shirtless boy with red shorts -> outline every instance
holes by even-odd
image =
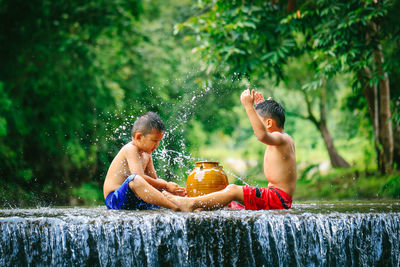
[[[296,186],[297,177],[294,140],[284,132],[285,115],[283,107],[278,102],[269,99],[265,101],[260,93],[256,93],[247,89],[241,95],[241,101],[245,109],[257,139],[261,142],[267,145],[264,157],[264,173],[269,183],[267,188],[260,188],[248,186],[240,186],[233,184],[228,185],[225,189],[217,192],[202,196],[192,198],[175,196],[167,192],[163,192],[165,196],[179,207],[183,211],[193,211],[199,209],[216,209],[224,207],[231,203],[230,207],[237,207],[236,201],[244,204],[245,209],[252,210],[289,209],[292,203],[292,199]],[[255,109],[253,104],[256,104]]]

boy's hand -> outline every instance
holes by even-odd
[[[240,98],[241,101],[244,106],[248,106],[251,105],[252,107],[254,100],[254,88],[251,92],[249,91],[251,90],[247,89],[243,91]]]
[[[260,92],[256,92],[254,95],[254,104],[256,105],[266,100],[264,98],[263,96]]]
[[[166,192],[167,191],[175,195],[181,196],[185,196],[186,194],[186,189],[173,182],[167,182],[166,188]]]

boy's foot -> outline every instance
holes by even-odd
[[[170,200],[172,202],[179,207],[181,211],[186,212],[191,212],[194,210],[193,203],[190,199],[186,197],[182,197],[174,195],[166,191],[163,191],[164,196]]]

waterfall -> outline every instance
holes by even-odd
[[[193,213],[179,213],[166,210],[154,211],[117,211],[107,210],[103,207],[89,208],[48,208],[0,210],[0,266],[168,266],[377,266],[400,266],[400,212],[391,210],[383,212],[377,212],[371,209],[367,212],[339,212],[335,211],[323,212],[295,205],[292,211],[240,211],[224,210]]]

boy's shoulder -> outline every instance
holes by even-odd
[[[133,145],[132,142],[130,142],[126,144],[121,148],[120,152],[125,153],[129,153],[127,152],[133,153],[131,152],[138,153],[139,153],[139,148],[138,150],[137,146]]]
[[[287,133],[285,132],[275,131],[270,134],[278,136],[284,139],[289,141],[289,140],[293,142],[293,138]]]
[[[285,132],[282,133],[285,139],[288,140],[289,143],[294,144],[294,141],[292,136]]]
[[[277,132],[273,132],[270,134],[277,136],[275,137],[279,140],[280,140],[278,145],[277,143],[277,147],[281,147],[283,149],[287,147],[294,147],[294,141],[292,137],[288,134],[286,132],[282,132],[276,131]]]
[[[292,136],[285,132],[281,133],[287,138],[291,140],[293,140]]]

